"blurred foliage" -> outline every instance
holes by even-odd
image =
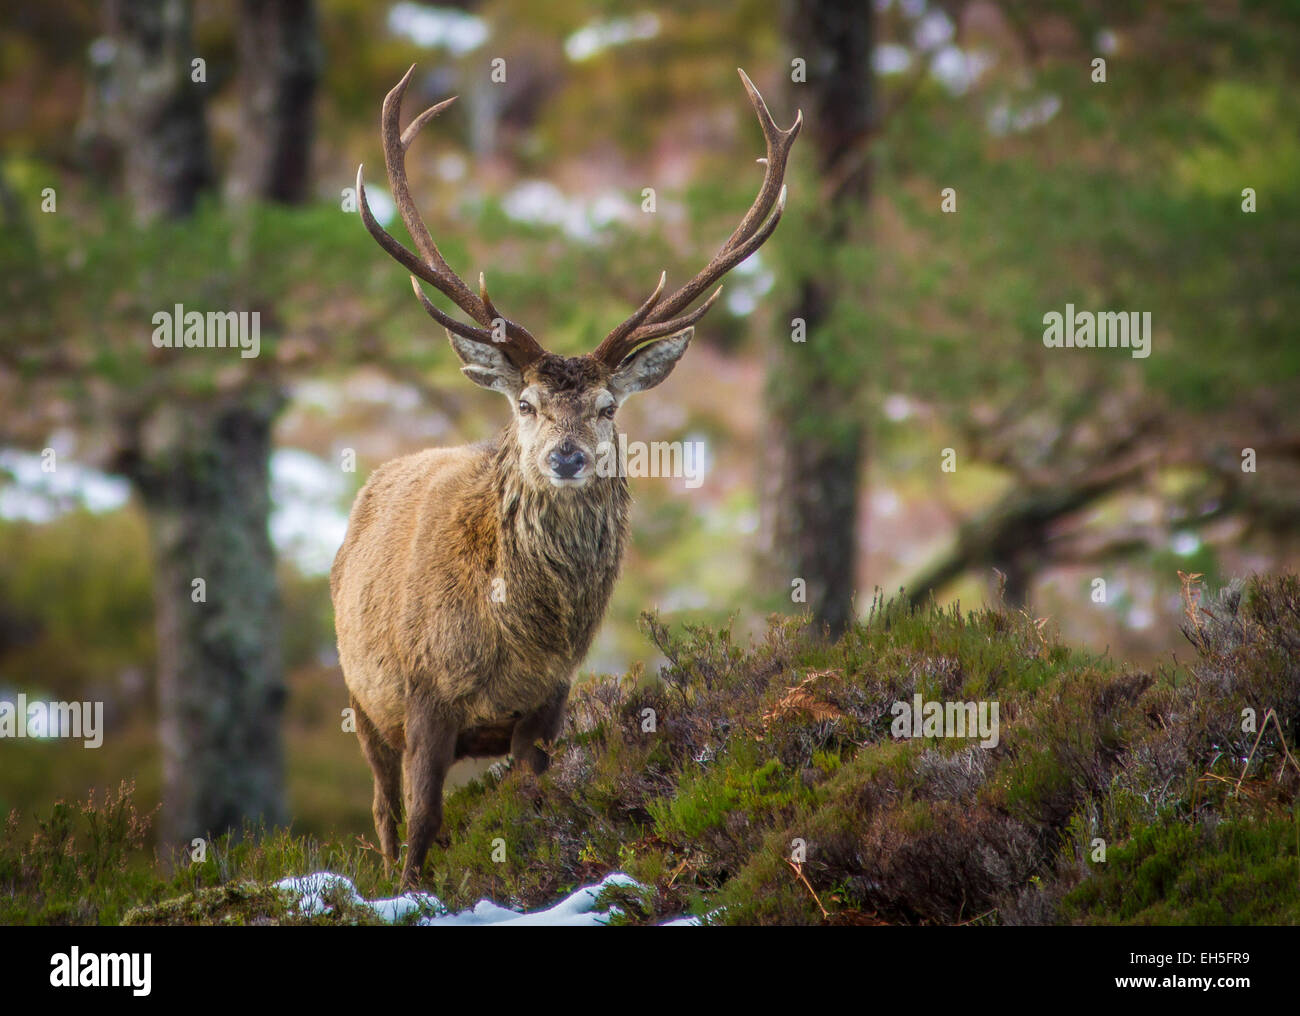
[[[147,537],[141,517],[133,513],[94,515],[82,509],[46,523],[0,522],[0,602],[4,610],[0,641],[0,686],[12,689],[19,685],[29,694],[53,694],[55,698],[78,699],[84,691],[127,669],[135,672],[141,685],[154,655],[153,611]]]
[[[1210,110],[1165,107],[1135,95],[1107,103],[1104,115],[1088,118],[1088,87],[1109,98],[1124,87],[1112,62],[1112,82],[1102,85],[1077,84],[1063,96],[1063,112],[1038,131],[1032,148],[1014,137],[992,142],[982,129],[982,110],[937,108],[932,116],[894,123],[881,148],[884,163],[906,178],[890,188],[892,209],[899,217],[871,260],[883,277],[869,301],[855,302],[845,314],[881,340],[882,366],[908,388],[943,404],[972,397],[1004,404],[1019,399],[1061,398],[1080,387],[1082,377],[1101,375],[1112,385],[1135,383],[1173,399],[1186,410],[1223,410],[1247,391],[1280,386],[1292,391],[1300,377],[1300,352],[1284,338],[1300,308],[1300,200],[1275,171],[1300,151],[1295,91],[1279,80],[1223,85],[1205,101]],[[1121,350],[1061,350],[1042,356],[1043,315],[1070,302],[1079,310],[1132,309],[1152,312],[1152,356],[1140,362]],[[1235,121],[1237,136],[1231,143],[1212,135],[1188,146],[1184,131],[1213,125],[1224,93],[1253,97],[1255,118]],[[938,192],[947,185],[957,188],[958,213],[941,214]],[[1243,214],[1241,189],[1250,185],[1260,194],[1259,212]],[[1258,171],[1262,151],[1281,156],[1262,176]]]

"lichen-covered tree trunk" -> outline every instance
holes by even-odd
[[[285,694],[280,646],[280,619],[274,555],[268,532],[271,427],[281,402],[277,392],[241,392],[230,398],[161,406],[147,419],[131,474],[148,513],[154,558],[164,792],[160,831],[169,843],[240,829],[246,821],[276,824],[285,821],[281,720]]]
[[[212,185],[213,176],[204,117],[204,86],[195,80],[194,59],[200,59],[191,42],[192,11],[188,0],[108,0],[105,11],[112,52],[99,93],[104,106],[91,112],[104,117],[104,123],[95,125],[112,139],[120,154],[125,185],[136,214],[141,220],[185,215],[192,211],[201,193]]]
[[[241,0],[237,26],[241,96],[241,134],[245,140],[238,150],[230,188],[236,198],[254,197],[286,204],[299,204],[309,196],[311,142],[314,129],[314,102],[321,63],[314,0]]]
[[[801,579],[813,620],[837,637],[852,619],[857,551],[857,520],[865,429],[859,410],[862,379],[845,366],[862,358],[846,355],[845,340],[826,327],[841,286],[824,262],[801,280],[786,320],[802,319],[806,341],[795,342],[783,333],[772,344],[768,362],[766,446],[768,457],[761,493],[766,570],[774,586],[788,590]],[[805,143],[811,148],[821,195],[816,213],[791,228],[815,231],[815,237],[800,240],[802,248],[830,251],[842,242],[867,205],[870,176],[861,152],[872,118],[871,36],[872,5],[858,0],[803,0],[786,4],[785,24],[791,57],[805,60],[807,81],[792,83],[788,95],[806,112]]]
[[[767,566],[774,585],[803,593],[816,626],[827,626],[832,637],[838,637],[852,619],[856,555],[856,525],[864,427],[860,421],[847,415],[853,399],[826,360],[826,351],[779,339],[769,356],[765,447],[768,461],[763,486],[763,530],[766,535]],[[819,342],[815,331],[825,318],[828,295],[824,287],[808,279],[789,315],[806,323],[809,344]]]
[[[116,414],[124,440],[117,456],[119,469],[131,479],[148,515],[154,558],[158,645],[158,679],[164,779],[160,832],[166,842],[181,842],[241,828],[247,822],[283,823],[285,816],[281,715],[285,698],[275,560],[269,537],[271,426],[283,403],[273,362],[260,366],[234,388],[216,395],[193,390],[178,373],[175,384],[158,383],[147,398],[125,390]],[[204,115],[206,84],[195,71],[188,0],[112,0],[107,9],[111,54],[91,114],[120,153],[126,188],[139,219],[184,218],[214,183]],[[311,3],[245,3],[241,12],[259,23],[240,25],[240,60],[251,85],[243,94],[241,145],[261,158],[251,176],[254,196],[268,201],[298,200],[308,192],[316,43]],[[248,301],[232,293],[229,306],[202,310],[237,310]],[[170,309],[175,294],[159,292],[158,306]]]

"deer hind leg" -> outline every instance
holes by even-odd
[[[399,842],[397,832],[402,815],[402,753],[387,743],[359,705],[355,697],[351,697],[351,706],[355,714],[357,732],[365,758],[371,767],[374,781],[373,816],[381,850],[387,864],[395,864],[398,858]]]
[[[402,878],[403,886],[410,887],[417,883],[428,851],[438,834],[442,823],[443,786],[448,771],[454,761],[459,724],[452,718],[439,714],[429,703],[407,699],[406,745],[403,763],[408,820],[407,835],[407,854]]]
[[[568,685],[563,685],[543,705],[533,712],[522,717],[515,726],[511,740],[511,753],[517,761],[526,761],[535,773],[540,774],[548,767],[550,759],[546,752],[537,745],[537,741],[551,741],[556,737],[562,727],[569,690]]]

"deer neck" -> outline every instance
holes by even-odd
[[[548,574],[556,585],[583,587],[603,584],[618,572],[627,533],[630,497],[625,476],[595,476],[578,489],[535,485],[525,477],[519,464],[517,448],[508,441],[501,442],[493,461],[493,486],[497,505],[503,564],[531,574]]]

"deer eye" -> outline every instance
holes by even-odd
[[[616,411],[616,406],[611,404],[602,409],[599,414],[600,417],[606,419],[613,419]]]
[[[522,400],[519,403],[519,411],[522,416],[527,416],[534,415],[536,411],[534,407],[526,401]]]

